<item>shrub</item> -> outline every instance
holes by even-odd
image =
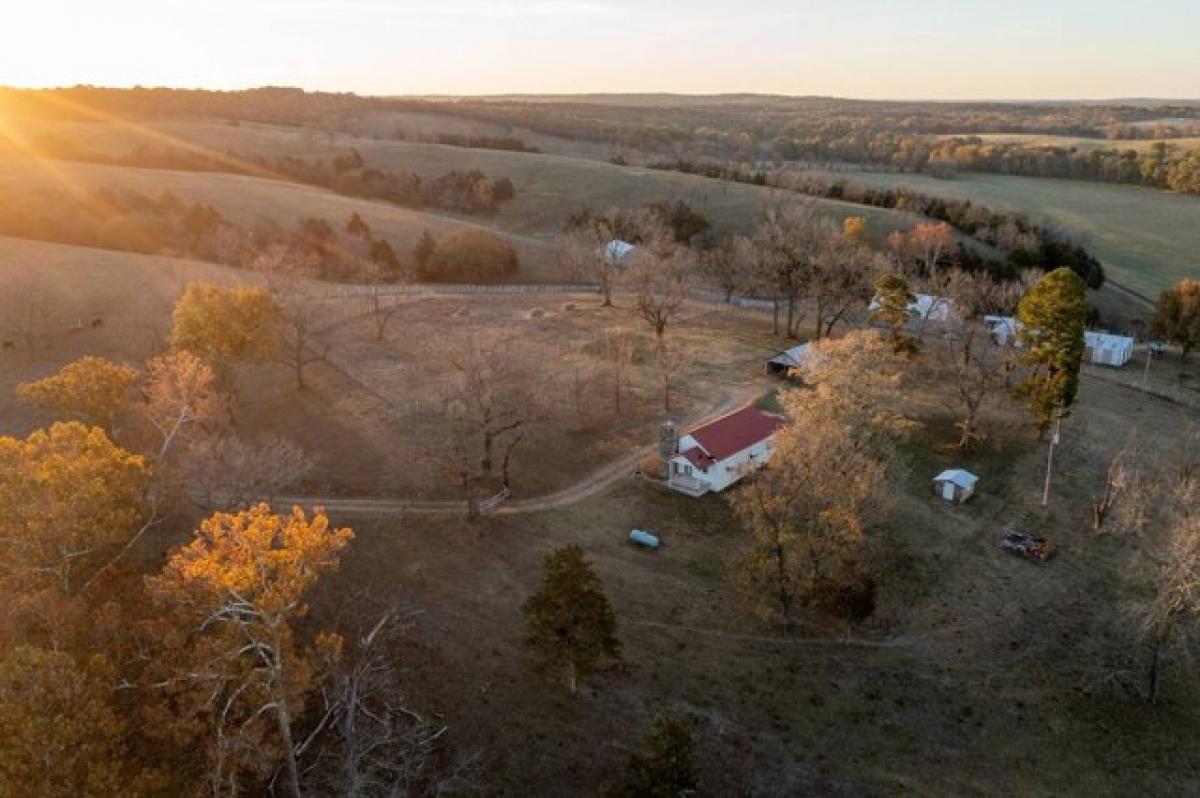
[[[513,246],[490,232],[471,229],[455,233],[439,241],[425,264],[421,265],[418,273],[422,280],[442,282],[487,282],[515,275],[519,269],[519,260],[517,252]]]

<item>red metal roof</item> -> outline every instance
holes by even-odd
[[[770,437],[781,427],[783,422],[780,417],[766,413],[751,405],[716,419],[686,433],[695,439],[703,451],[691,449],[681,454],[698,466],[705,468],[713,462],[723,460]]]
[[[708,467],[712,465],[715,461],[706,455],[700,447],[692,447],[684,451],[680,452],[680,456],[684,457],[695,466],[703,471],[707,471]]]

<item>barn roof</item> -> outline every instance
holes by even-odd
[[[680,453],[700,468],[706,468],[713,463],[723,460],[771,437],[782,425],[782,419],[778,416],[766,413],[753,406],[749,405],[687,432],[699,445]]]
[[[1132,348],[1134,341],[1132,337],[1111,333],[1104,331],[1085,331],[1085,343],[1089,346],[1096,348],[1104,347],[1109,348]]]
[[[769,360],[769,362],[778,365],[791,368],[803,366],[807,362],[809,355],[808,351],[809,344],[801,344],[781,352]]]
[[[614,239],[605,245],[602,249],[604,257],[614,263],[623,260],[637,248],[633,245],[620,239]]]

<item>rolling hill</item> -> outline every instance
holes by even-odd
[[[453,170],[480,170],[492,178],[509,177],[516,187],[516,199],[505,203],[496,217],[473,221],[497,228],[513,236],[527,236],[548,243],[562,228],[571,213],[582,208],[634,207],[653,201],[682,199],[708,215],[719,233],[749,229],[776,194],[759,186],[724,184],[695,176],[630,167],[622,167],[595,160],[553,155],[476,149],[349,136],[306,129],[242,123],[238,125],[211,121],[163,122],[153,127],[98,123],[67,123],[52,127],[54,133],[85,148],[116,156],[129,153],[141,146],[162,147],[176,141],[217,151],[330,159],[356,147],[369,166],[382,169],[406,169],[428,179]],[[836,220],[855,215],[866,216],[874,233],[881,238],[893,230],[912,226],[915,216],[824,200],[820,205]]]
[[[1056,179],[976,174],[964,174],[950,180],[915,174],[866,172],[828,173],[830,177],[877,187],[907,187],[938,197],[967,199],[1000,210],[1017,211],[1076,236],[1102,261],[1111,280],[1151,298],[1181,278],[1200,275],[1200,198],[1139,187]]]

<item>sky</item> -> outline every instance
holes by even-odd
[[[142,85],[231,89],[273,84],[365,94],[457,94],[634,92],[814,94],[866,98],[963,99],[1095,99],[1119,97],[1200,98],[1200,0],[870,0],[356,0],[3,0],[0,4],[0,84],[21,86]]]

